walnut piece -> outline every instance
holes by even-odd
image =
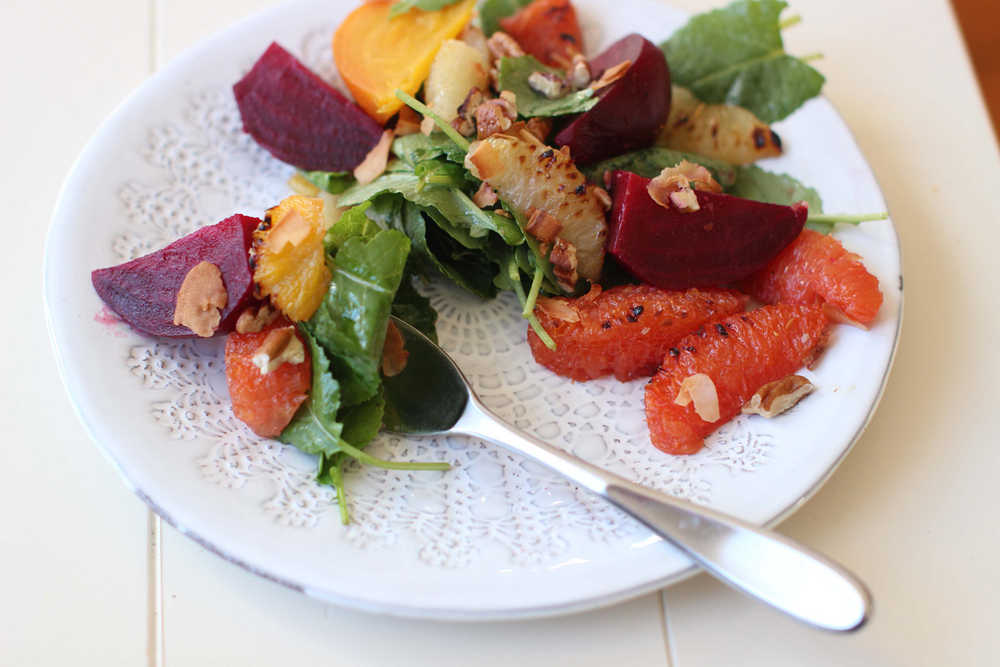
[[[473,202],[480,208],[486,208],[495,205],[498,201],[498,197],[496,193],[493,189],[487,182],[483,181],[477,191],[472,198]]]
[[[543,243],[550,243],[556,239],[563,226],[559,220],[550,214],[540,209],[529,207],[528,211],[529,219],[525,229],[527,233]]]
[[[683,407],[693,402],[695,412],[704,421],[711,423],[718,421],[721,417],[717,390],[715,384],[707,374],[699,373],[687,377],[682,381],[680,389],[674,403]]]
[[[211,337],[217,330],[221,321],[221,311],[228,303],[228,294],[223,282],[220,269],[213,263],[201,261],[187,272],[178,292],[173,319],[175,325],[184,326],[200,337]]]
[[[305,351],[302,343],[295,334],[294,324],[289,326],[272,329],[255,352],[251,360],[258,368],[263,376],[275,370],[285,363],[297,364],[305,361]]]
[[[485,101],[485,97],[482,91],[478,87],[473,87],[469,91],[466,97],[462,103],[457,109],[457,117],[451,121],[452,127],[464,136],[471,136],[475,134],[476,130],[475,125],[476,111],[481,104]]]
[[[393,129],[388,129],[383,132],[379,141],[369,152],[361,163],[355,168],[353,173],[356,180],[363,185],[370,183],[385,171],[394,134]]]
[[[499,98],[485,101],[475,109],[477,139],[483,139],[489,136],[509,130],[517,119],[517,109],[514,94],[509,91],[503,91]]]
[[[701,209],[694,189],[716,192],[721,192],[722,188],[712,177],[706,167],[683,160],[677,166],[664,168],[659,175],[652,179],[648,185],[647,190],[650,196],[656,203],[665,208],[670,208],[671,204],[683,212],[692,212]]]
[[[812,392],[815,387],[808,379],[802,376],[793,374],[779,380],[769,383],[758,389],[742,409],[743,414],[757,414],[768,418],[772,418],[786,411],[795,405],[805,396]]]
[[[610,85],[618,80],[622,78],[631,65],[631,60],[626,60],[606,69],[597,80],[590,83],[589,87],[595,91]]]
[[[543,117],[535,117],[528,119],[525,123],[525,130],[529,132],[538,142],[546,143],[548,136],[551,132],[553,127],[553,122],[551,118]]]
[[[553,73],[546,71],[535,71],[530,74],[527,80],[527,83],[530,89],[548,99],[555,99],[563,97],[569,92],[569,86],[563,78]]]
[[[556,278],[560,288],[568,292],[574,291],[579,278],[577,270],[578,262],[576,248],[573,244],[562,238],[556,238],[555,243],[549,257]]]
[[[587,87],[591,83],[592,75],[587,60],[582,54],[576,53],[568,70],[568,76],[570,84],[574,90],[579,90]]]
[[[487,47],[494,60],[499,60],[505,57],[517,57],[525,55],[525,51],[512,36],[502,31],[496,31],[487,39]]]
[[[267,304],[263,304],[255,311],[253,307],[246,308],[240,315],[237,320],[235,327],[236,332],[241,334],[248,333],[256,333],[261,331],[268,325],[276,319],[278,315],[278,311]]]

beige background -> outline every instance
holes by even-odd
[[[85,3],[8,0],[0,5],[1,146],[0,189],[7,243],[0,272],[7,290],[0,418],[4,438],[0,456],[0,665],[202,665],[206,664],[453,665],[822,665],[996,665],[998,640],[998,464],[996,378],[1000,366],[994,340],[1000,330],[994,271],[1000,219],[1000,158],[951,10],[945,0],[795,0],[793,9],[806,19],[786,36],[791,53],[823,52],[819,67],[830,79],[825,91],[853,129],[882,184],[902,239],[906,287],[905,326],[898,357],[883,403],[866,435],[827,486],[780,530],[841,560],[868,581],[876,597],[876,617],[866,629],[850,638],[820,634],[787,620],[701,576],[665,591],[613,608],[546,621],[473,625],[404,621],[336,609],[258,579],[218,559],[157,521],[124,486],[78,425],[52,361],[42,313],[41,260],[46,229],[60,183],[93,130],[124,96],[160,66],[199,39],[272,2],[261,0],[91,0]],[[676,0],[684,9],[705,9],[708,3]]]

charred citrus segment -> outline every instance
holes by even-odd
[[[289,322],[281,318],[263,331],[243,334],[233,333],[227,337],[225,352],[226,377],[235,416],[245,423],[258,435],[265,437],[274,437],[280,434],[292,419],[300,405],[305,401],[311,381],[311,369],[308,347],[303,345],[305,349],[305,357],[301,363],[284,363],[264,375],[253,361],[273,329],[288,326]],[[299,342],[303,342],[299,333],[295,332]]]
[[[872,323],[877,315],[883,299],[877,278],[868,271],[858,256],[847,251],[837,239],[806,228],[801,234],[763,269],[748,279],[744,287],[754,298],[765,303],[824,304],[835,311],[835,319],[851,321],[866,326]]]
[[[825,341],[828,319],[821,306],[780,305],[764,307],[754,311],[710,320],[695,332],[682,338],[667,353],[658,372],[647,386],[645,394],[645,408],[651,439],[656,447],[670,454],[694,454],[702,448],[704,438],[739,413],[742,407],[761,386],[785,377],[813,360]],[[707,414],[718,419],[706,420]]]
[[[614,374],[617,379],[624,381],[653,374],[670,347],[711,318],[743,311],[747,297],[731,291],[691,289],[684,291],[667,291],[645,285],[626,285],[601,292],[596,288],[588,295],[574,299],[562,298],[540,299],[534,314],[556,343],[556,349],[550,351],[530,328],[528,341],[536,361],[558,374],[580,382]]]
[[[331,275],[325,263],[323,241],[325,230],[322,199],[293,194],[268,211],[264,222],[254,234],[254,280],[259,285],[261,295],[270,297],[272,303],[293,321],[303,321],[311,316],[323,300]]]

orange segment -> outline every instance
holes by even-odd
[[[273,304],[294,321],[302,321],[311,317],[324,298],[331,276],[324,257],[323,238],[326,228],[323,213],[323,199],[297,195],[285,198],[279,205],[268,210],[264,223],[254,233],[253,249],[254,255],[254,281],[259,285],[262,296],[268,296]]]
[[[428,75],[433,60],[444,41],[456,37],[470,20],[475,9],[475,0],[465,0],[437,11],[412,9],[405,14],[389,19],[389,12],[394,0],[379,0],[362,4],[343,21],[333,36],[333,56],[341,76],[357,102],[368,114],[383,124],[404,105],[395,96],[395,90],[400,89],[409,94],[414,95]]]
[[[645,285],[626,285],[612,288],[596,295],[597,289],[580,298],[541,299],[535,313],[539,321],[556,343],[556,350],[548,349],[529,327],[528,341],[536,361],[558,374],[581,382],[612,374],[621,381],[653,375],[670,346],[711,318],[742,311],[746,302],[745,296],[726,290],[706,290],[668,291]]]
[[[846,319],[865,326],[875,320],[883,299],[877,278],[868,271],[858,256],[847,251],[837,239],[806,228],[800,235],[763,269],[747,281],[744,287],[753,297],[764,303],[825,304],[834,310],[839,319]]]
[[[305,401],[311,382],[311,364],[307,345],[302,340],[306,353],[306,359],[300,364],[285,363],[264,376],[251,360],[271,329],[277,326],[288,326],[287,320],[281,319],[261,332],[244,334],[232,333],[227,338],[225,352],[226,377],[235,416],[245,423],[258,435],[265,437],[275,437],[281,433],[294,416],[300,405]]]
[[[670,454],[694,454],[702,448],[704,438],[739,413],[743,405],[761,386],[789,375],[812,361],[825,342],[828,320],[821,306],[782,305],[764,307],[754,311],[711,320],[696,332],[683,338],[666,354],[660,369],[645,390],[645,407],[651,440],[656,447]],[[708,421],[699,416],[695,401],[686,402],[681,390],[693,383],[688,379],[700,374],[707,376],[714,387],[718,403],[718,420]]]

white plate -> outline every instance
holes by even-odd
[[[89,281],[90,271],[131,258],[238,211],[257,216],[284,194],[291,169],[274,160],[242,133],[230,87],[274,39],[329,77],[334,76],[328,49],[332,29],[356,3],[345,0],[300,0],[251,17],[189,51],[138,89],[97,132],[67,179],[50,231],[45,257],[45,290],[50,330],[66,386],[87,429],[133,490],[166,520],[212,551],[265,577],[338,604],[401,615],[434,618],[493,619],[558,613],[612,603],[667,585],[695,571],[686,558],[625,516],[535,466],[476,441],[379,439],[371,449],[380,456],[453,462],[449,473],[400,473],[368,468],[351,470],[346,479],[354,524],[342,527],[329,491],[312,482],[312,460],[289,447],[256,438],[232,416],[222,373],[221,341],[175,342],[145,338],[107,316]],[[796,509],[820,486],[846,454],[873,412],[890,366],[900,321],[902,283],[897,239],[891,223],[881,221],[836,234],[880,279],[886,303],[870,332],[838,326],[831,347],[813,373],[819,391],[779,421],[743,417],[725,428],[695,457],[669,457],[650,447],[642,413],[642,382],[568,383],[530,362],[523,325],[510,298],[485,304],[440,284],[432,288],[442,342],[460,362],[488,404],[506,418],[592,461],[638,481],[761,524],[773,524]],[[788,154],[766,166],[790,173],[818,189],[828,211],[868,212],[886,210],[878,186],[846,127],[826,99],[816,99],[778,126]],[[591,52],[634,30],[659,43],[684,21],[684,15],[657,2],[633,0],[602,14],[599,0],[577,2]]]

